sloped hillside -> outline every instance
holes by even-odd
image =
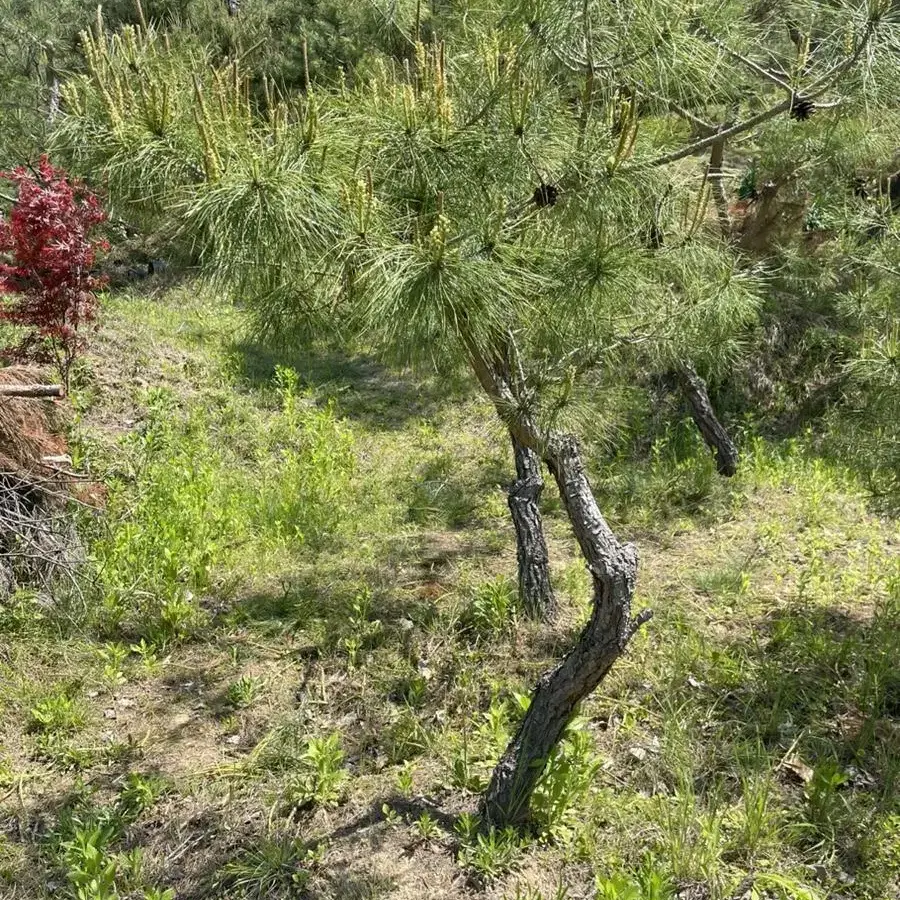
[[[78,522],[90,559],[91,583],[54,600],[22,590],[0,612],[0,896],[11,898],[408,897],[583,898],[886,898],[900,896],[900,675],[900,556],[896,523],[870,512],[852,474],[806,454],[802,440],[778,445],[749,440],[740,476],[725,483],[691,429],[673,423],[645,456],[610,461],[596,450],[593,477],[618,529],[640,549],[639,602],[656,613],[625,660],[583,708],[539,790],[535,833],[477,832],[477,795],[516,723],[535,678],[561,655],[589,607],[589,583],[551,489],[544,497],[553,568],[563,612],[553,628],[517,616],[514,543],[504,495],[512,467],[506,437],[470,384],[393,372],[370,357],[323,350],[282,358],[246,339],[238,312],[194,286],[155,284],[149,292],[110,299],[95,350],[77,376],[71,443],[75,466],[106,487],[102,513],[85,506]]]

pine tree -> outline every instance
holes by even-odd
[[[258,110],[241,64],[204,65],[197,48],[146,29],[128,29],[112,38],[100,27],[83,38],[90,75],[65,84],[61,142],[84,168],[105,175],[114,194],[146,215],[173,221],[211,275],[246,299],[260,328],[281,337],[317,330],[362,335],[386,355],[408,363],[464,364],[469,368],[510,434],[520,468],[519,484],[536,496],[535,461],[540,458],[554,479],[593,583],[593,609],[579,639],[558,665],[541,677],[526,715],[496,770],[484,799],[485,817],[495,823],[523,822],[542,769],[579,704],[605,677],[650,614],[632,612],[638,551],[617,538],[598,508],[575,433],[579,398],[603,384],[627,384],[637,371],[680,371],[691,389],[703,393],[697,372],[719,373],[738,356],[761,307],[761,272],[736,245],[722,180],[726,147],[802,143],[807,120],[841,121],[834,100],[866,93],[865,79],[853,81],[865,60],[867,72],[895,34],[885,5],[805,4],[808,32],[766,5],[658,3],[632,7],[614,2],[527,1],[491,10],[457,10],[428,22],[432,40],[420,40],[425,24],[417,20],[402,58],[378,58],[367,72],[329,87],[308,82],[303,92],[282,97],[268,81]],[[768,47],[764,63],[729,48]]]

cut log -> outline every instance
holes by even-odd
[[[0,396],[19,398],[58,398],[64,395],[63,385],[48,385],[36,384],[32,385],[16,384],[0,384]]]

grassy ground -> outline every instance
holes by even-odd
[[[404,897],[579,898],[861,898],[900,898],[900,572],[897,523],[871,514],[851,475],[807,455],[802,442],[775,446],[747,440],[740,477],[723,483],[688,428],[675,424],[642,459],[594,459],[599,496],[615,528],[641,549],[639,602],[657,613],[628,656],[584,707],[541,788],[534,834],[477,833],[477,795],[522,711],[531,684],[564,651],[588,609],[588,583],[551,486],[544,499],[554,572],[565,615],[551,630],[517,618],[512,537],[503,488],[512,466],[504,436],[469,384],[407,377],[367,359],[325,352],[284,359],[244,339],[236,313],[191,288],[174,286],[148,299],[120,296],[107,304],[105,328],[79,378],[71,436],[76,464],[106,486],[105,515],[80,512],[92,577],[79,589],[63,586],[55,600],[23,592],[0,610],[0,898]]]

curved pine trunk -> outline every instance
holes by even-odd
[[[728,433],[717,417],[704,381],[692,367],[685,365],[678,371],[678,378],[689,404],[692,417],[708,447],[715,452],[719,474],[729,477],[736,475],[738,459],[738,450]]]
[[[539,500],[544,487],[540,460],[536,453],[512,436],[517,478],[509,488],[508,503],[516,534],[519,595],[525,613],[529,618],[546,621],[554,619],[557,611],[556,602],[550,578],[549,558],[539,506]]]
[[[631,603],[637,571],[637,553],[632,545],[619,543],[600,513],[584,469],[577,443],[572,437],[551,438],[543,456],[558,485],[567,512],[593,580],[593,605],[591,617],[575,645],[557,666],[541,676],[525,716],[495,770],[482,803],[483,816],[494,825],[516,825],[525,823],[529,818],[531,797],[550,756],[577,710],[578,704],[596,688],[622,654],[634,633],[650,617],[648,612],[632,618]]]

